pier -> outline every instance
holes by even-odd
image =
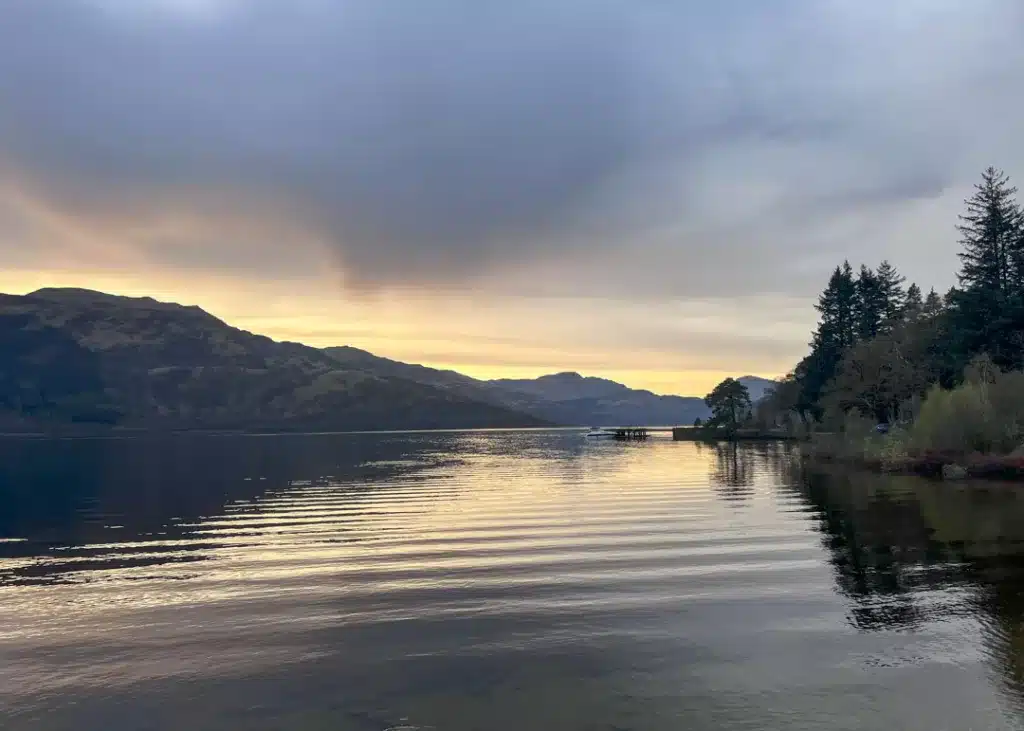
[[[797,439],[792,433],[781,429],[761,429],[751,428],[739,429],[731,433],[723,429],[700,427],[634,427],[603,427],[599,430],[606,436],[623,441],[645,441],[654,434],[668,434],[675,441],[717,442],[722,441],[776,441]]]
[[[621,427],[613,429],[614,438],[618,440],[626,440],[630,441],[637,440],[646,440],[649,436],[649,429],[640,427]]]

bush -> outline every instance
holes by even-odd
[[[966,369],[964,383],[950,391],[934,386],[916,409],[917,417],[910,426],[894,425],[887,434],[877,434],[872,423],[850,412],[831,415],[829,433],[815,434],[803,449],[808,456],[820,459],[857,462],[887,471],[940,475],[944,465],[963,464],[970,475],[991,476],[1024,476],[1024,372],[999,372],[986,358],[979,358]]]
[[[987,388],[983,384],[966,383],[949,392],[935,387],[931,389],[922,405],[918,418],[911,430],[911,443],[914,449],[921,451],[949,451],[989,453],[993,448],[998,432],[994,413]]]
[[[995,454],[1008,454],[1019,448],[1024,440],[1024,373],[1017,372],[1003,373],[982,370],[970,373],[966,382],[949,392],[934,386],[929,392],[911,429],[911,448],[917,451],[926,451]]]

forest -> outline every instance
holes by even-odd
[[[1005,172],[991,167],[984,171],[956,224],[960,245],[957,285],[942,294],[908,283],[890,262],[854,267],[847,261],[834,269],[815,306],[820,316],[806,355],[755,410],[754,419],[763,426],[782,426],[802,433],[832,435],[832,451],[845,451],[850,456],[895,464],[927,454],[1011,455],[1024,444],[1024,215],[1014,187]]]

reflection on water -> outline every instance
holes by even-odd
[[[0,441],[0,727],[30,731],[74,729],[381,729],[398,725],[444,729],[1024,729],[1024,498],[1017,488],[803,470],[785,444],[698,445],[653,439],[645,443],[588,443],[578,432],[526,432]]]

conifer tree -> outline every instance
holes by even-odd
[[[879,333],[885,314],[886,304],[880,280],[874,271],[862,264],[856,283],[857,335],[859,339],[871,339]]]
[[[859,324],[857,287],[852,268],[848,261],[832,272],[827,286],[820,296],[816,308],[821,316],[811,344],[811,352],[798,366],[795,372],[800,388],[798,411],[820,417],[820,410],[817,405],[824,387],[834,375],[845,351],[853,345],[857,338]]]
[[[821,315],[817,335],[824,348],[841,351],[855,343],[858,329],[858,300],[857,287],[851,266],[847,260],[842,267],[836,267],[831,276],[828,285],[820,297],[816,308]]]
[[[902,319],[903,312],[908,293],[904,291],[903,286],[905,279],[887,260],[883,260],[875,272],[884,305],[882,320],[883,330],[888,331]]]
[[[917,284],[913,283],[907,289],[902,310],[902,317],[907,320],[916,320],[922,313],[924,305],[922,292],[920,288]]]
[[[975,185],[976,193],[965,202],[966,212],[960,215],[957,228],[960,233],[962,250],[959,254],[962,264],[958,278],[963,292],[983,293],[993,301],[1005,301],[1012,287],[1014,257],[1020,245],[1024,218],[1015,197],[1017,190],[1002,171],[990,167],[982,174],[982,183]]]
[[[1015,198],[1017,190],[1002,171],[990,167],[983,174],[973,196],[965,202],[966,212],[961,215],[957,228],[961,235],[961,269],[958,275],[960,286],[950,297],[952,315],[951,346],[963,364],[978,353],[987,352],[996,364],[1003,368],[1020,366],[1024,355],[1019,331],[1015,324],[1020,312],[1022,289],[1017,269],[1024,260],[1024,215]]]

